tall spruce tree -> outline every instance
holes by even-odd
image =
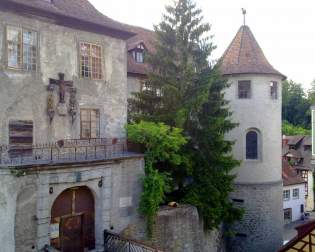
[[[130,101],[133,121],[146,120],[165,123],[171,126],[182,128],[189,140],[185,147],[185,152],[187,157],[186,176],[192,176],[192,181],[189,186],[181,187],[178,200],[194,204],[198,208],[204,219],[205,227],[210,229],[216,227],[223,221],[231,222],[240,217],[240,211],[234,209],[228,198],[228,194],[232,191],[233,176],[229,172],[239,163],[229,154],[233,143],[224,139],[224,135],[237,125],[230,120],[231,114],[228,109],[228,104],[224,97],[224,89],[228,87],[227,82],[222,79],[216,67],[212,67],[209,62],[211,53],[215,48],[211,41],[212,37],[209,34],[211,26],[203,21],[202,11],[196,7],[196,4],[189,0],[176,0],[173,6],[167,6],[165,14],[161,23],[155,27],[155,52],[146,59],[152,67],[152,72],[148,74],[148,79],[145,84],[145,88]],[[184,172],[175,169],[174,177]]]

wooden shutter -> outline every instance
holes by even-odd
[[[9,133],[10,155],[12,156],[16,156],[30,154],[32,150],[33,138],[33,122],[31,121],[13,120],[9,122]]]

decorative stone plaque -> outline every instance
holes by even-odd
[[[59,115],[62,116],[66,116],[67,114],[67,107],[65,103],[59,103],[57,109]]]
[[[120,198],[120,208],[128,207],[132,206],[132,197],[124,197]]]

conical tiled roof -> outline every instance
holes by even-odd
[[[221,61],[220,70],[223,75],[242,74],[272,74],[281,76],[282,78],[286,78],[285,76],[275,69],[271,65],[266,58],[263,52],[252,33],[249,27],[245,25],[242,25],[230,45],[222,56]]]

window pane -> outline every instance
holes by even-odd
[[[270,84],[270,94],[272,99],[278,99],[278,83],[273,81],[271,81]]]
[[[246,99],[251,98],[251,82],[249,81],[239,81],[238,84],[238,95],[240,99]]]
[[[9,67],[18,68],[22,67],[21,66],[22,49],[21,46],[21,30],[17,28],[12,27],[8,27],[7,30],[7,43],[8,65]]]
[[[99,110],[91,109],[82,109],[81,112],[81,138],[99,138],[100,134],[99,135],[100,129],[100,125]]]
[[[101,51],[101,47],[96,45],[92,45],[92,51],[91,55],[92,65],[92,78],[95,79],[101,79],[102,77],[102,66]]]
[[[246,138],[246,159],[258,159],[258,136],[256,132],[255,131],[251,131],[247,133]]]
[[[29,31],[25,31],[24,29],[23,34],[23,68],[26,70],[36,70],[36,66],[37,48],[37,33],[35,32]]]
[[[85,43],[80,43],[80,49],[81,67],[81,77],[87,77],[87,78],[91,77],[91,65],[90,60],[91,48],[89,44]]]

